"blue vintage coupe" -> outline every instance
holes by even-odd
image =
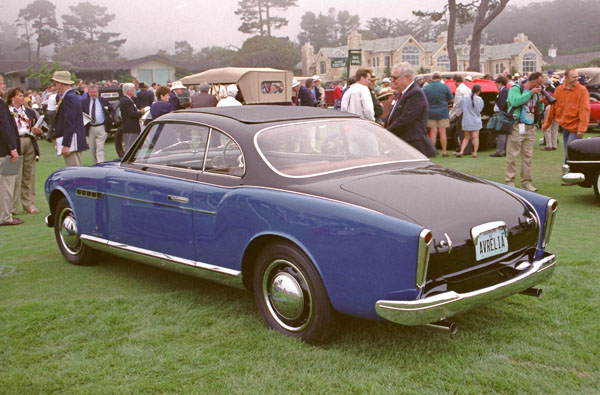
[[[251,290],[266,326],[314,344],[328,342],[336,332],[339,313],[370,319],[383,319],[406,325],[434,324],[453,330],[449,317],[475,306],[518,293],[540,295],[534,286],[550,277],[557,261],[555,255],[545,252],[558,206],[554,199],[481,179],[438,166],[397,137],[376,124],[343,112],[302,107],[249,106],[224,108],[185,110],[165,115],[148,125],[123,160],[82,167],[63,168],[49,176],[44,187],[51,211],[46,223],[53,228],[60,250],[69,264],[92,264],[98,250],[155,265],[173,268]]]

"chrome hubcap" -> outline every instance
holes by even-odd
[[[70,254],[75,255],[79,253],[81,245],[81,241],[79,237],[78,232],[77,223],[70,208],[66,208],[60,213],[59,220],[60,228],[59,232],[60,234],[60,238],[64,247]]]
[[[305,278],[301,271],[292,263],[286,260],[280,259],[272,262],[265,271],[263,278],[262,290],[264,299],[273,319],[281,326],[287,330],[295,332],[301,331],[309,324],[312,314],[312,299],[310,291]]]
[[[278,273],[272,280],[270,296],[272,304],[276,311],[286,319],[291,320],[297,319],[302,313],[304,305],[304,297],[302,289],[294,277],[287,273]]]

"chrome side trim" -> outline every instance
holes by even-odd
[[[185,197],[178,196],[172,195],[168,195],[168,200],[183,203],[189,203],[189,198]]]
[[[459,293],[451,291],[420,299],[412,300],[380,300],[376,302],[375,307],[376,312],[380,317],[393,322],[405,325],[422,325],[442,320],[465,310],[519,293],[551,277],[557,261],[555,254],[545,253],[542,259],[532,262],[530,268],[517,276],[507,281],[474,291],[465,293]]]
[[[114,255],[146,264],[191,275],[212,281],[239,288],[245,289],[242,282],[242,275],[241,271],[221,267],[170,255],[158,252],[132,246],[89,235],[82,235],[80,237],[83,242],[93,248]]]
[[[430,247],[433,239],[431,230],[427,229],[424,229],[420,232],[419,237],[418,252],[417,257],[416,276],[415,281],[417,288],[422,288],[425,283],[428,267],[430,255]]]
[[[567,164],[600,164],[600,161],[596,160],[582,161],[577,161],[569,160],[568,159]]]
[[[554,220],[556,215],[558,202],[554,199],[550,199],[547,204],[546,211],[544,227],[544,235],[542,241],[541,247],[545,249],[549,242],[552,231],[554,224]]]

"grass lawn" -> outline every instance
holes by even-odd
[[[557,198],[560,207],[549,250],[557,254],[559,262],[552,279],[543,285],[545,295],[541,300],[519,295],[455,316],[460,329],[456,336],[427,327],[404,327],[390,323],[344,318],[340,337],[327,347],[314,347],[265,329],[249,293],[107,256],[96,266],[80,267],[66,264],[58,249],[52,232],[42,221],[48,210],[43,192],[44,181],[52,171],[65,165],[63,159],[53,154],[51,144],[41,140],[42,156],[37,166],[37,205],[41,214],[19,214],[25,225],[0,228],[0,394],[52,393],[470,393],[599,393],[600,387],[600,245],[599,240],[600,206],[591,189],[559,186],[564,151],[542,152],[536,149],[533,160],[533,179],[540,193]],[[479,158],[434,158],[436,163],[502,183],[505,159],[488,157],[489,151],[480,153]],[[107,158],[116,157],[113,145],[108,145]],[[84,153],[84,164],[92,164],[89,152]]]

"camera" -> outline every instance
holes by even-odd
[[[540,92],[544,97],[550,106],[556,102],[556,98],[546,91],[545,87],[542,85],[540,85],[539,88],[540,88]]]

